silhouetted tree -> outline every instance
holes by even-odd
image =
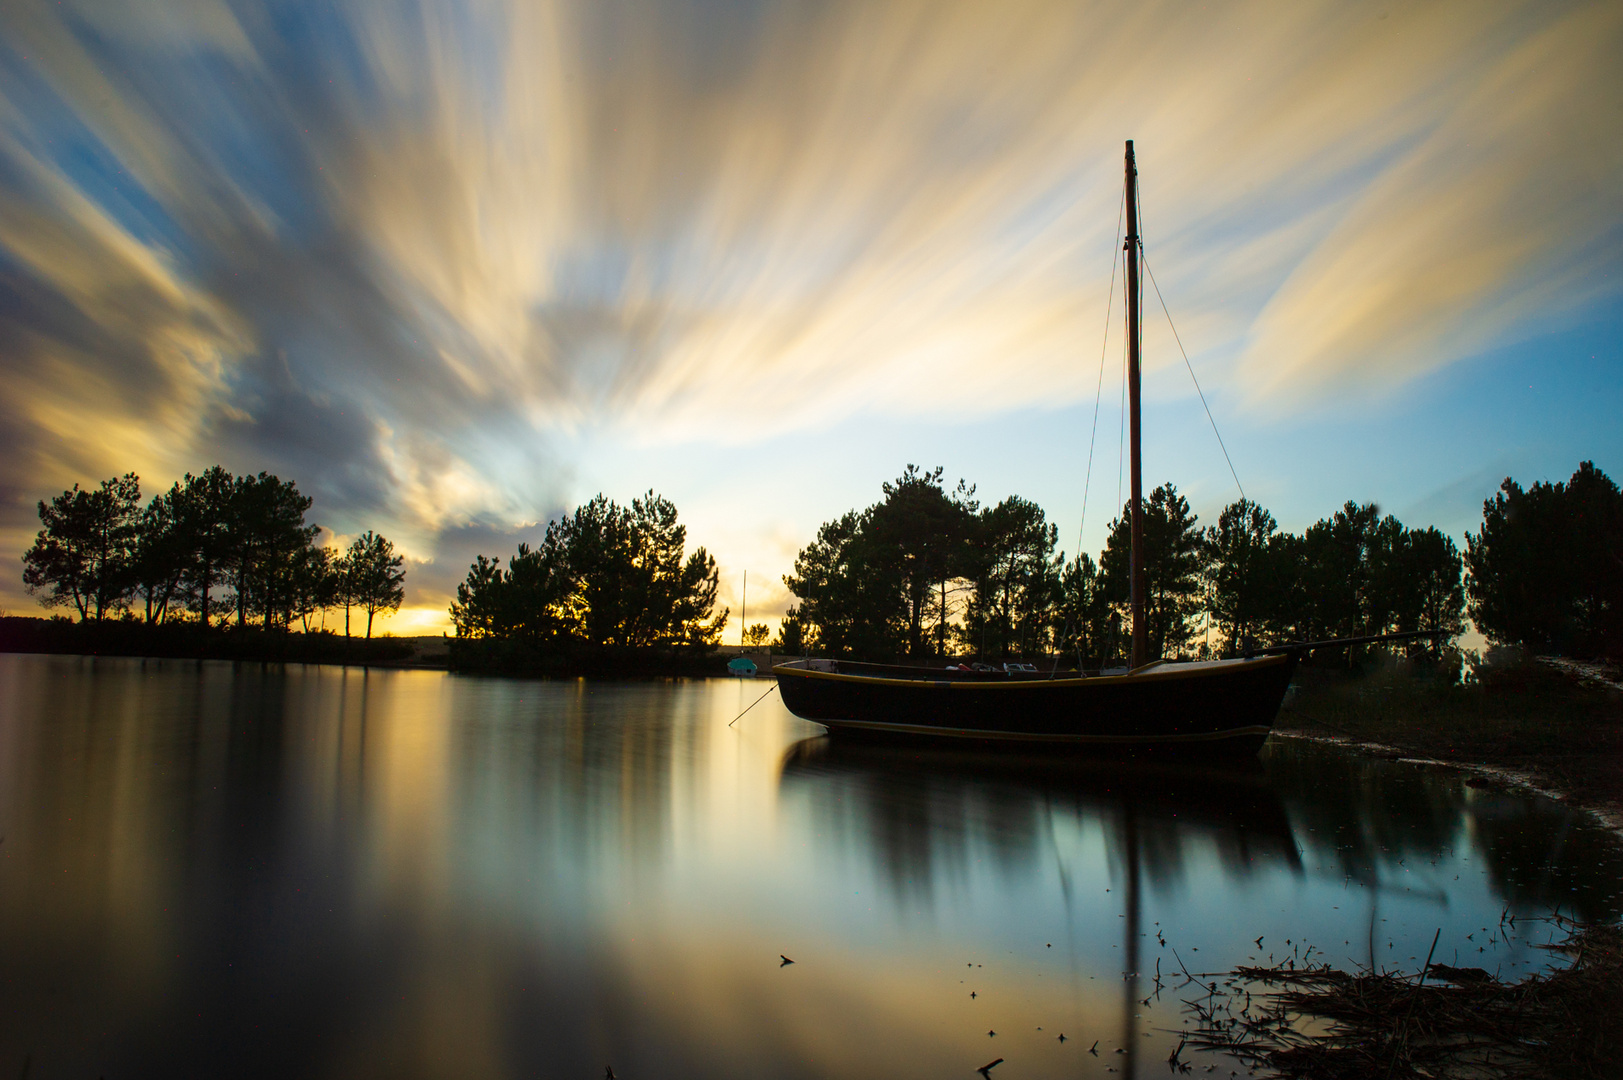
[[[38,514],[43,526],[31,548],[23,555],[25,585],[47,607],[73,605],[81,619],[103,619],[107,613],[124,606],[131,591],[140,502],[139,479],[132,473],[102,482],[97,490],[82,490],[77,485],[46,503],[38,502]]]
[[[367,613],[366,639],[370,639],[375,614],[380,611],[391,612],[398,610],[404,596],[404,557],[396,554],[391,541],[369,530],[353,542],[346,556],[350,563],[351,585],[355,603]]]
[[[882,484],[884,498],[875,505],[824,524],[813,542],[798,554],[794,572],[783,579],[800,602],[796,609],[799,646],[835,655],[890,659],[905,656],[923,656],[944,648],[952,607],[953,582],[963,575],[967,538],[974,512],[973,489],[962,482],[951,492],[943,487],[941,469],[922,471],[910,464],[896,480]]]
[[[963,623],[964,643],[984,659],[1040,655],[1048,651],[1053,609],[1059,598],[1061,562],[1056,553],[1057,527],[1049,523],[1039,505],[1014,495],[977,515],[970,545],[968,573],[976,587]]]
[[[1586,460],[1566,483],[1537,483],[1525,490],[1508,477],[1492,501],[1484,502],[1482,528],[1466,537],[1465,567],[1469,570],[1469,612],[1477,627],[1493,640],[1521,645],[1538,652],[1594,655],[1623,648],[1623,495],[1609,477]]]
[[[1269,536],[1263,576],[1255,594],[1266,635],[1276,639],[1317,640],[1423,630],[1440,631],[1439,635],[1404,647],[1409,651],[1437,655],[1463,630],[1461,564],[1454,542],[1434,528],[1408,529],[1392,515],[1381,516],[1377,505],[1349,502],[1331,516],[1312,525],[1300,538],[1278,533]]]
[[[577,595],[564,530],[555,522],[548,530],[542,545],[534,550],[522,543],[511,563],[500,594],[502,636],[515,637],[539,644],[551,644],[574,634],[578,621]]]
[[[1302,535],[1281,531],[1269,536],[1267,554],[1266,597],[1262,605],[1263,615],[1262,637],[1273,643],[1309,639],[1306,628],[1309,621],[1306,593],[1306,541]]]
[[[304,525],[304,515],[313,501],[299,493],[295,484],[262,471],[258,476],[237,478],[228,504],[226,540],[230,553],[230,579],[235,592],[238,627],[243,627],[251,610],[256,609],[267,629],[273,625],[277,614],[286,610],[286,600],[291,591],[294,561],[299,551],[312,543],[317,527]]]
[[[1319,639],[1370,634],[1378,599],[1371,587],[1381,545],[1379,508],[1374,504],[1359,505],[1349,500],[1339,511],[1307,528],[1303,538],[1301,571],[1306,615],[1301,630],[1304,639]]]
[[[730,609],[723,608],[717,613],[716,606],[719,590],[719,574],[717,564],[704,548],[700,547],[685,562],[676,588],[670,623],[673,641],[698,648],[718,643]],[[651,643],[660,643],[657,629],[651,633]]]
[[[464,581],[457,586],[457,597],[448,610],[457,638],[482,639],[509,636],[510,623],[505,614],[506,575],[500,568],[500,559],[478,554]],[[520,557],[528,553],[527,545],[521,544],[519,550]]]
[[[299,493],[295,484],[263,472],[255,476],[236,477],[219,465],[196,475],[189,474],[141,508],[139,482],[133,474],[103,482],[98,490],[73,489],[39,507],[43,528],[24,558],[25,582],[47,607],[71,604],[82,619],[100,619],[127,606],[132,595],[143,600],[145,622],[158,626],[192,610],[204,626],[235,610],[239,628],[254,622],[267,629],[288,629],[297,618],[308,631],[310,616],[340,602],[360,602],[356,587],[377,588],[376,582],[351,572],[367,568],[313,544],[319,527],[303,523],[312,501]],[[372,594],[368,616],[391,608]]]
[[[1420,640],[1408,647],[1411,652],[1423,652],[1435,658],[1441,655],[1464,630],[1465,603],[1462,558],[1452,539],[1432,526],[1424,529],[1405,529],[1387,555],[1396,571],[1391,602],[1391,620],[1384,629],[1397,632],[1435,631],[1439,636]]]
[[[611,645],[638,648],[681,643],[702,644],[718,641],[727,612],[713,615],[719,580],[714,559],[701,547],[685,558],[686,533],[673,503],[650,491],[625,508],[599,495],[550,528],[566,558],[572,589],[570,599],[574,624],[590,647]]]
[[[288,594],[288,621],[298,618],[305,633],[309,632],[309,620],[312,615],[336,605],[340,580],[335,567],[337,560],[331,548],[312,546],[300,548],[293,557]]]
[[[1179,495],[1171,483],[1159,485],[1144,503],[1144,554],[1146,635],[1151,659],[1178,654],[1194,636],[1194,618],[1201,609],[1204,548],[1202,533],[1186,499]],[[1120,518],[1112,522],[1100,565],[1106,597],[1122,612],[1124,624],[1129,617],[1130,595],[1131,505],[1125,504]]]
[[[188,575],[192,570],[197,556],[184,527],[184,493],[178,482],[168,491],[155,495],[142,513],[137,524],[131,567],[135,594],[143,599],[145,622],[159,626],[168,618],[172,604],[178,608],[184,600]]]
[[[797,554],[792,574],[783,577],[786,585],[799,601],[796,610],[804,649],[834,656],[893,658],[904,649],[906,618],[900,591],[870,573],[874,561],[870,552],[866,529],[872,509],[850,512],[821,526],[815,539]]]
[[[901,594],[902,651],[913,657],[928,655],[926,627],[932,613],[935,617],[935,653],[944,653],[950,614],[949,583],[966,575],[971,555],[969,549],[978,504],[973,500],[974,488],[960,480],[955,490],[944,489],[942,467],[923,472],[910,463],[899,478],[881,485],[885,498],[873,507],[864,523],[863,549],[870,564],[866,572],[878,576]]]
[[[1258,644],[1277,600],[1279,569],[1271,555],[1278,549],[1270,544],[1278,532],[1274,516],[1257,504],[1243,498],[1224,508],[1216,524],[1206,530],[1204,539],[1208,585],[1207,603],[1210,615],[1222,634],[1226,654],[1235,656]]]
[[[226,582],[231,554],[231,517],[237,481],[224,467],[214,465],[197,476],[187,473],[180,484],[181,494],[175,505],[176,529],[182,545],[190,554],[184,585],[188,602],[206,628],[214,615],[226,615],[232,605],[215,597],[212,590]]]
[[[1125,637],[1120,612],[1109,602],[1097,565],[1085,552],[1065,564],[1060,577],[1059,602],[1054,611],[1054,626],[1056,649],[1063,652],[1076,652],[1079,668],[1104,668],[1122,656]]]
[[[977,529],[974,488],[961,481],[952,490],[944,487],[941,468],[925,471],[910,463],[899,477],[882,485],[884,499],[863,511],[853,511],[820,527],[817,537],[798,554],[793,573],[783,579],[800,603],[794,608],[793,651],[812,650],[832,655],[886,660],[945,652],[957,595],[967,590],[973,559],[971,539]]]
[[[728,612],[715,610],[720,577],[714,559],[702,548],[685,554],[686,531],[670,501],[650,492],[625,508],[599,495],[568,516],[551,522],[539,548],[522,545],[505,571],[498,560],[479,555],[459,589],[450,613],[459,637],[519,639],[541,646],[568,648],[577,643],[593,649],[612,647],[636,648],[710,645],[718,640]]]
[[[773,650],[787,655],[803,654],[807,651],[798,606],[791,606],[787,611],[780,625],[779,633],[772,645]]]
[[[745,647],[758,647],[766,645],[770,636],[769,627],[764,623],[759,623],[749,626],[743,633],[743,643]]]
[[[630,643],[627,639],[636,634],[631,624],[634,610],[646,601],[644,583],[633,579],[639,552],[630,515],[627,510],[600,494],[557,524],[563,547],[567,552],[571,580],[570,615],[588,644],[597,647]],[[652,550],[645,561],[657,562],[661,553]]]

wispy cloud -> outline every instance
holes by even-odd
[[[1616,4],[1244,5],[1013,3],[427,3],[338,7],[223,2],[55,3],[13,0],[0,11],[0,523],[21,536],[40,493],[131,466],[158,478],[214,461],[295,476],[337,528],[382,524],[422,558],[467,528],[517,528],[554,508],[569,433],[607,424],[648,445],[819,426],[857,410],[971,414],[1088,397],[1109,274],[1123,138],[1138,139],[1152,261],[1186,331],[1239,392],[1262,402],[1393,385],[1523,332],[1545,312],[1594,299],[1623,237],[1623,11]],[[715,427],[718,399],[748,423]]]

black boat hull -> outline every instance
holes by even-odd
[[[905,677],[850,673],[834,661],[794,661],[773,668],[785,706],[795,715],[826,725],[832,735],[947,739],[1078,748],[1179,749],[1255,753],[1265,742],[1295,667],[1294,653],[1210,663],[1157,663],[1127,674],[1084,678],[1002,677],[967,678],[949,673],[913,674],[920,669],[895,669]]]

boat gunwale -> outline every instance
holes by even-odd
[[[984,689],[1000,690],[1117,685],[1180,680],[1213,676],[1218,665],[1233,670],[1244,668],[1252,670],[1289,663],[1289,657],[1283,653],[1264,656],[1194,663],[1175,663],[1156,661],[1123,674],[1065,678],[998,678],[976,679],[933,678],[926,674],[905,678],[825,671],[795,666],[804,660],[793,660],[771,667],[773,677],[784,675],[854,684],[878,686]]]
[[[1041,743],[1087,745],[1182,745],[1219,742],[1269,736],[1272,725],[1247,725],[1210,732],[1159,734],[1102,735],[1078,733],[1050,733],[968,728],[872,721],[820,719],[812,722],[821,724],[833,731],[846,729],[883,734],[942,737],[989,742]]]

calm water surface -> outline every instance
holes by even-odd
[[[1547,912],[1617,917],[1621,852],[1611,836],[1553,801],[1469,788],[1458,773],[1274,741],[1256,765],[1211,772],[1057,769],[840,749],[769,697],[731,728],[727,723],[769,684],[729,681],[617,685],[483,680],[437,673],[0,655],[0,1076],[59,1077],[603,1077],[642,1078],[963,1077],[1000,1056],[995,1078],[1162,1075],[1183,1020],[1174,974],[1321,951],[1340,963],[1418,966],[1439,929],[1441,961],[1517,973],[1549,962]]]

